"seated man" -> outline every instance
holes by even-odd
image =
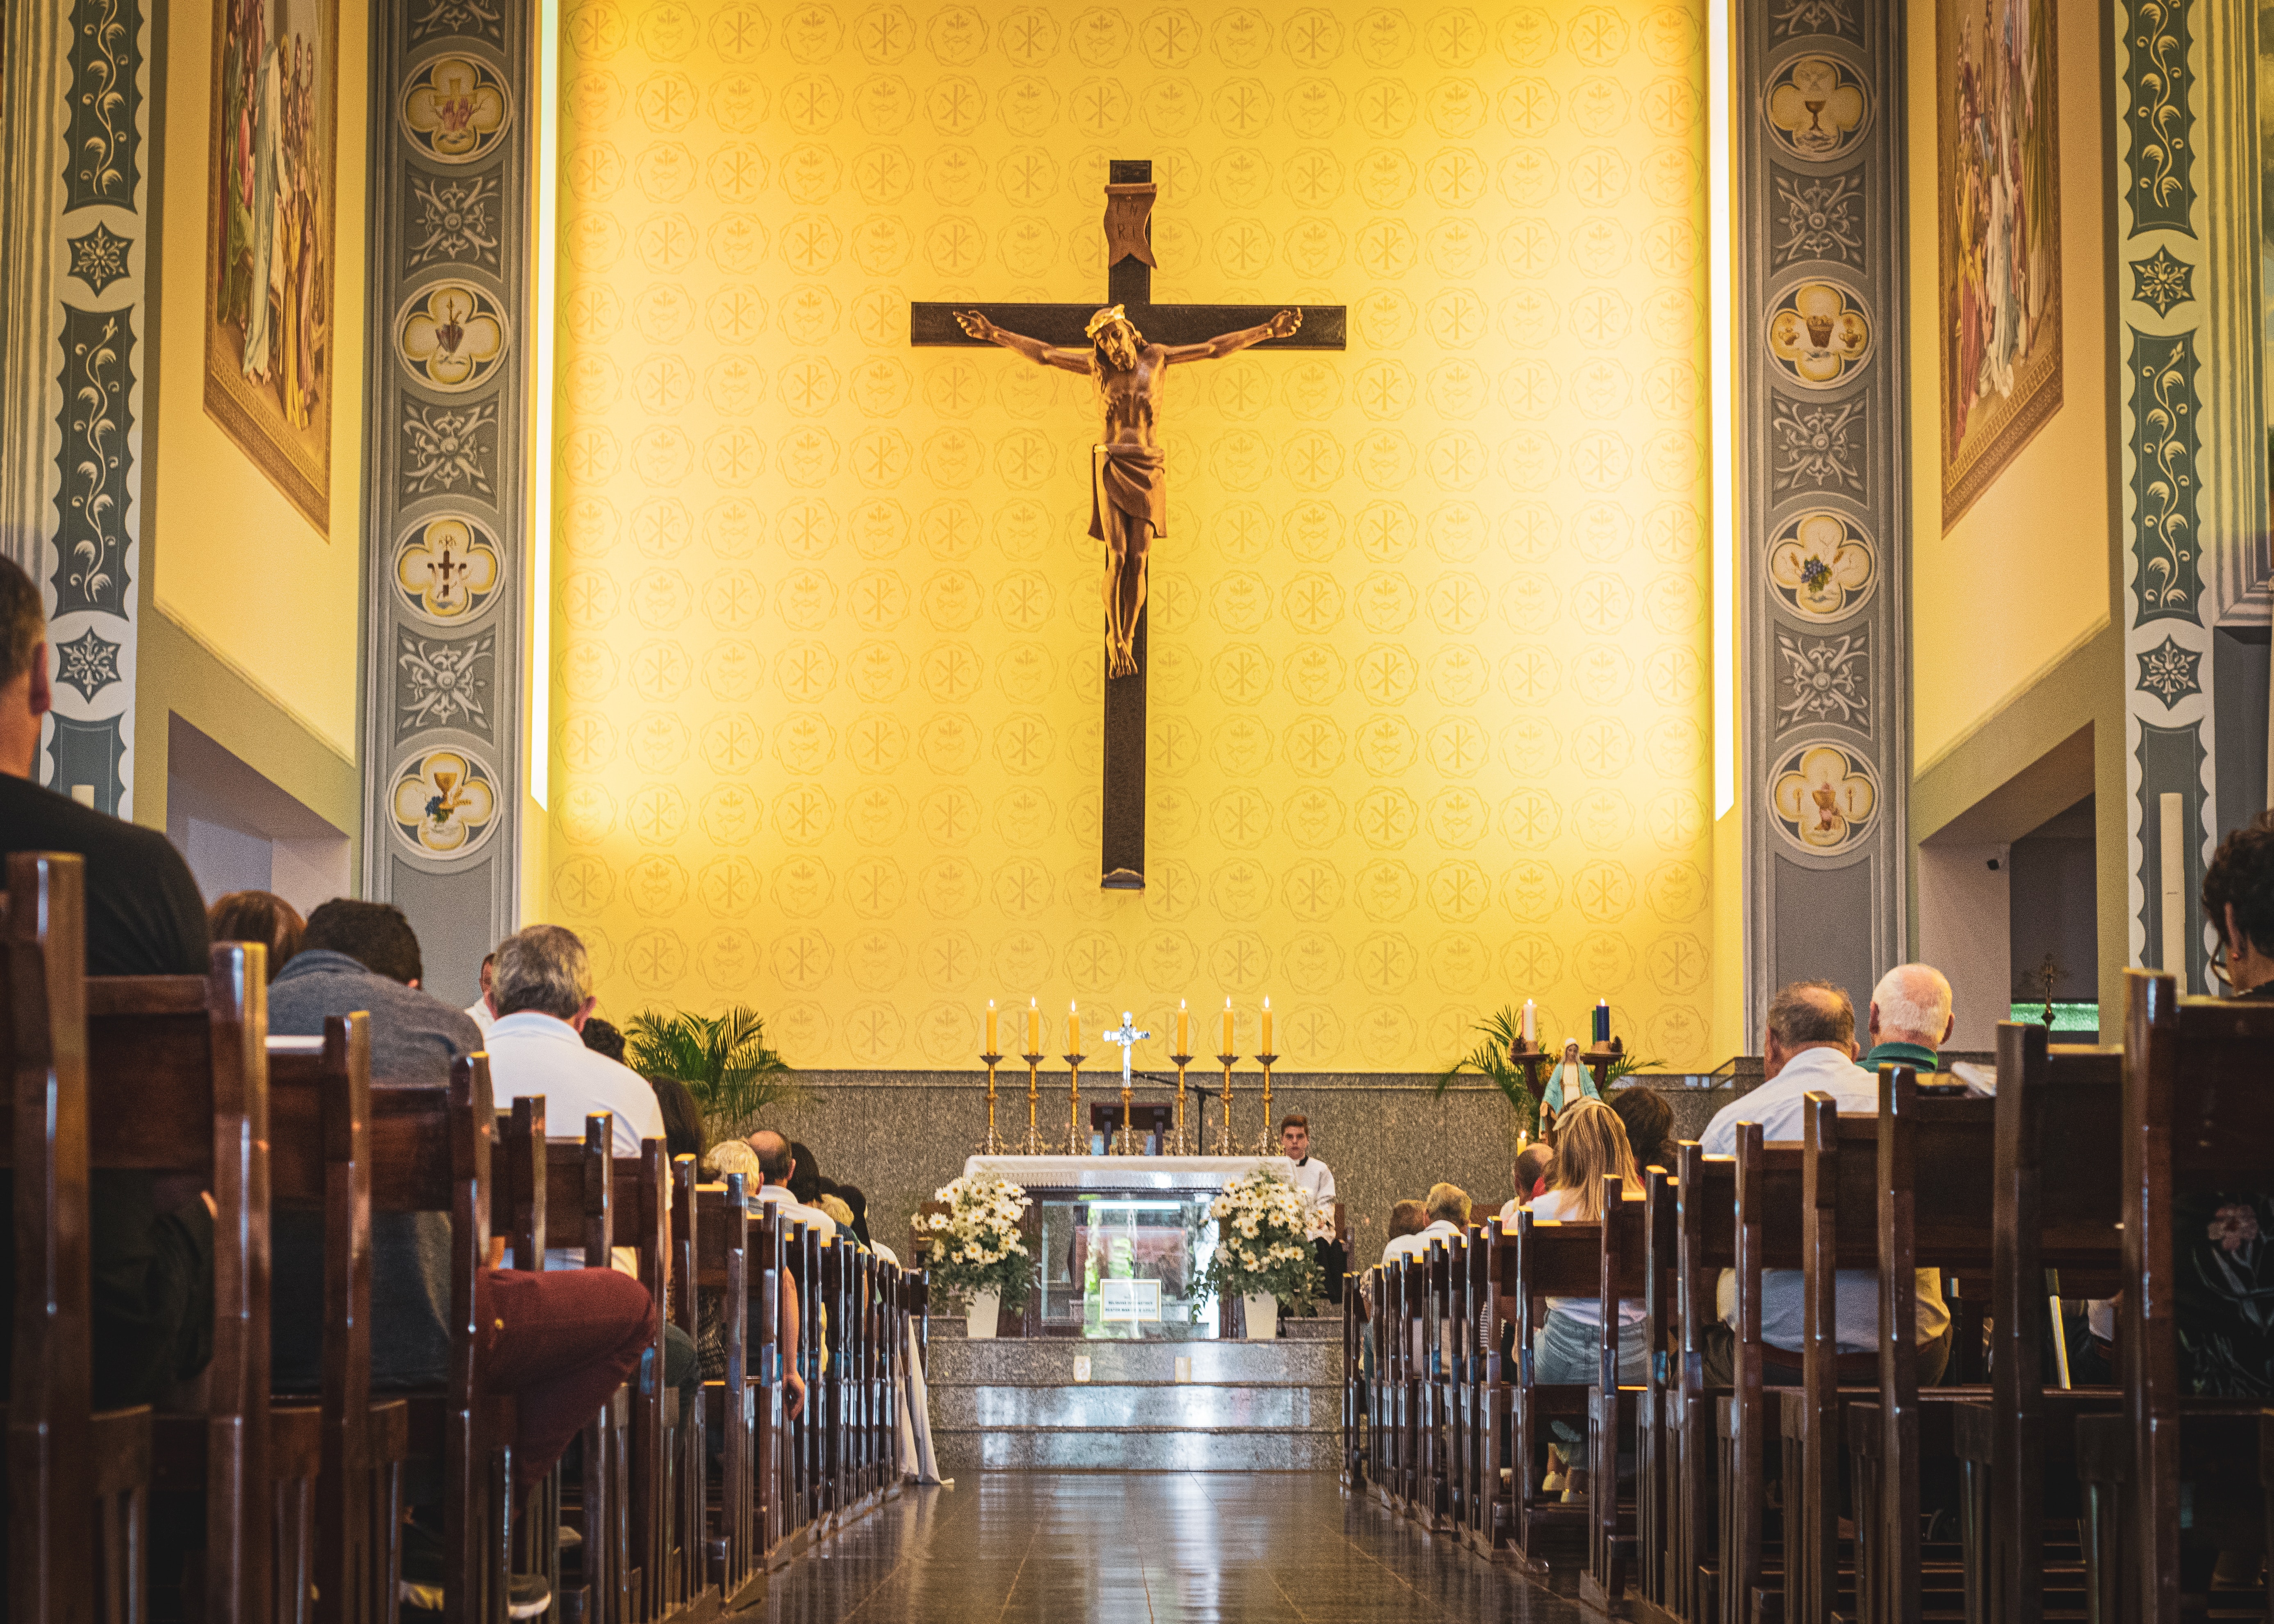
[[[1937,969],[1924,964],[1905,964],[1889,970],[1874,988],[1869,1009],[1868,1032],[1872,1044],[1858,1063],[1875,1076],[1884,1065],[1909,1065],[1915,1069],[1922,1084],[1953,1084],[1955,1079],[1942,1076],[1939,1051],[1954,1029],[1954,995],[1949,981]]]
[[[491,1323],[481,1351],[492,1389],[520,1395],[515,1456],[516,1506],[549,1473],[570,1440],[637,1365],[646,1348],[651,1298],[644,1288],[614,1271],[571,1268],[546,1274],[500,1269],[484,1271],[484,1315]],[[473,1019],[419,989],[423,969],[419,942],[404,915],[391,905],[335,898],[319,906],[308,921],[303,946],[270,988],[270,1031],[282,1035],[320,1035],[326,1017],[368,1011],[373,1085],[446,1085],[453,1062],[482,1047]],[[450,1220],[447,1214],[373,1213],[372,1219],[372,1376],[375,1388],[433,1387],[448,1376]],[[273,1219],[272,1348],[276,1387],[309,1391],[320,1385],[323,1285],[322,1220],[315,1214],[281,1211]],[[419,1480],[413,1462],[411,1533],[405,1544],[402,1598],[416,1610],[441,1607],[440,1484]],[[511,1616],[531,1617],[550,1604],[550,1590],[535,1575],[514,1576]],[[666,1331],[683,1343],[687,1367],[694,1367],[692,1343],[674,1325]]]
[[[1734,1156],[1739,1122],[1758,1123],[1766,1141],[1799,1141],[1805,1095],[1815,1091],[1831,1094],[1843,1114],[1878,1115],[1879,1078],[1855,1064],[1853,1008],[1844,990],[1824,981],[1798,981],[1781,989],[1767,1011],[1764,1084],[1721,1109],[1699,1138],[1702,1149],[1710,1155]],[[1768,1270],[1762,1278],[1762,1319],[1766,1380],[1773,1384],[1801,1385],[1804,1329],[1804,1277],[1797,1270]],[[1842,1269],[1835,1276],[1835,1319],[1841,1380],[1868,1380],[1876,1375],[1879,1323],[1876,1272]],[[1938,1382],[1949,1357],[1949,1316],[1940,1291],[1939,1270],[1916,1270],[1916,1329],[1921,1386]],[[1733,1380],[1736,1296],[1735,1271],[1722,1272],[1716,1304],[1721,1322],[1706,1328],[1706,1381],[1726,1386]]]
[[[1512,1175],[1515,1194],[1500,1210],[1498,1216],[1503,1233],[1513,1233],[1517,1210],[1530,1204],[1555,1163],[1554,1150],[1543,1141],[1533,1140],[1516,1158]]]
[[[16,565],[0,557],[0,855],[40,851],[77,853],[84,859],[85,968],[91,976],[207,974],[209,946],[207,913],[187,866],[162,833],[104,815],[36,783],[43,717],[51,707],[50,653],[39,589]],[[193,1380],[211,1361],[213,1329],[213,1208],[193,1181],[110,1169],[91,1173],[89,1189],[93,1402],[98,1410],[153,1402],[171,1385]],[[13,1301],[15,1252],[0,1247],[0,1294]],[[0,1338],[0,1391],[12,1363],[13,1343]],[[12,1177],[0,1170],[0,1203],[12,1199]]]

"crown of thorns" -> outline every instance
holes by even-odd
[[[1120,304],[1097,311],[1089,320],[1085,329],[1086,337],[1094,341],[1102,330],[1116,323],[1129,325],[1125,306]]]

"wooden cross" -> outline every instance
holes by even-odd
[[[1149,213],[1156,193],[1150,161],[1111,161],[1107,188],[1108,286],[1104,304],[1119,304],[1148,342],[1177,346],[1267,322],[1284,305],[1178,304],[1152,303]],[[1133,639],[1137,674],[1106,680],[1101,870],[1103,888],[1143,890],[1147,726],[1146,638],[1148,611],[1140,611]],[[964,303],[911,303],[911,344],[917,346],[984,347],[956,325],[954,311],[976,309],[995,324],[1058,347],[1088,348],[1086,323],[1099,306],[1093,304]],[[1344,350],[1347,313],[1344,306],[1303,305],[1301,328],[1291,337],[1267,340],[1259,349]]]

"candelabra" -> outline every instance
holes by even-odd
[[[1047,1154],[1047,1148],[1039,1132],[1038,1116],[1039,1093],[1038,1067],[1045,1056],[1039,1053],[1028,1053],[1020,1056],[1028,1066],[1029,1072],[1029,1087],[1028,1100],[1028,1126],[1021,1154],[1031,1156]]]
[[[1228,1156],[1239,1154],[1231,1124],[1231,1068],[1239,1057],[1233,1054],[1220,1054],[1216,1058],[1222,1066],[1222,1087],[1220,1121],[1216,1141],[1216,1154]]]
[[[1069,1089],[1069,1135],[1065,1153],[1070,1155],[1084,1155],[1089,1153],[1088,1136],[1084,1131],[1081,1114],[1080,1067],[1086,1056],[1075,1053],[1064,1056],[1070,1067]]]
[[[1271,1069],[1277,1057],[1275,1054],[1262,1054],[1256,1056],[1262,1068],[1262,1125],[1257,1144],[1256,1155],[1269,1156],[1281,1154],[1281,1146],[1273,1128],[1273,1116],[1271,1106]]]
[[[1177,1054],[1170,1057],[1177,1068],[1178,1082],[1172,1136],[1164,1148],[1164,1154],[1180,1156],[1191,1154],[1191,1147],[1186,1130],[1186,1068],[1195,1056],[1186,1054]]]
[[[999,1053],[989,1052],[981,1056],[987,1069],[987,1121],[986,1136],[978,1154],[990,1156],[1001,1154],[997,1125],[997,1068],[1005,1056]]]

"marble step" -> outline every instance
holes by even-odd
[[[935,1427],[974,1427],[990,1430],[1078,1429],[1119,1431],[1133,1428],[1198,1430],[1236,1428],[1339,1430],[1341,1397],[1337,1389],[1290,1385],[1149,1384],[1093,1383],[1051,1387],[933,1386],[930,1393]]]
[[[933,1436],[937,1457],[943,1475],[981,1470],[1078,1470],[1186,1472],[1335,1471],[1339,1464],[1339,1436],[1336,1431],[1163,1429],[991,1430],[950,1427],[935,1424]]]
[[[1188,1380],[1202,1383],[1284,1385],[1337,1388],[1342,1380],[1342,1350],[1339,1341],[1212,1342],[1174,1343],[1088,1341],[1070,1339],[935,1340],[930,1345],[927,1370],[932,1387],[1057,1387],[1074,1384],[1076,1357],[1088,1357],[1092,1384],[1174,1383],[1179,1359],[1189,1360]]]

